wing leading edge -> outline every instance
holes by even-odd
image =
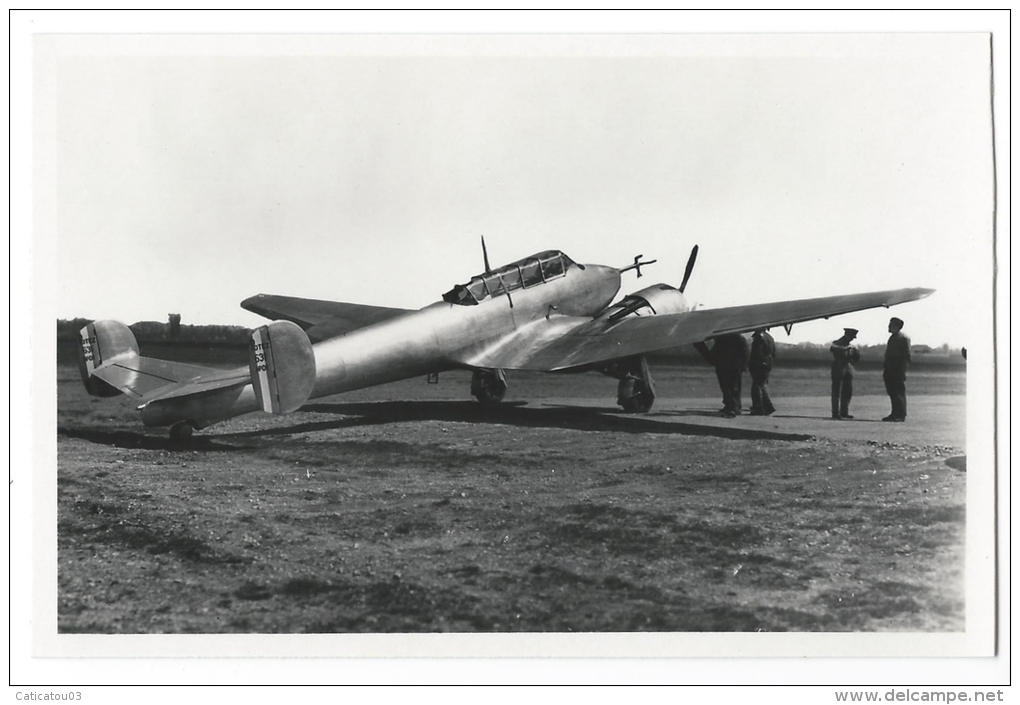
[[[759,328],[791,324],[879,307],[887,307],[924,298],[933,293],[932,289],[912,288],[693,311],[675,314],[625,318],[611,322],[607,319],[594,319],[565,329],[563,320],[556,326],[560,335],[550,335],[553,331],[552,321],[541,330],[517,331],[507,343],[473,355],[466,363],[479,367],[555,371],[661,350],[706,340],[722,334],[747,332]]]

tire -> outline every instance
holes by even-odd
[[[646,383],[639,379],[627,378],[620,381],[618,393],[618,403],[627,413],[649,413],[654,403],[654,395],[648,387]]]
[[[508,386],[507,384],[501,377],[494,373],[482,370],[479,370],[474,372],[471,388],[472,393],[478,401],[484,405],[498,404],[504,399]]]
[[[171,441],[178,442],[184,442],[191,438],[194,430],[193,426],[188,421],[181,421],[172,425],[169,430],[169,436]]]

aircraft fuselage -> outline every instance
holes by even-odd
[[[598,265],[570,265],[562,276],[539,284],[492,296],[476,304],[464,305],[441,301],[412,312],[313,344],[316,378],[310,398],[322,397],[465,366],[455,360],[470,359],[472,352],[482,352],[491,346],[508,344],[508,333],[526,329],[537,321],[559,317],[593,317],[611,304],[620,287],[620,271],[614,268]],[[167,425],[186,420],[201,427],[259,409],[252,385],[221,390],[202,396],[150,401],[141,411],[145,425]]]

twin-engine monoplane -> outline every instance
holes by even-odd
[[[139,400],[143,424],[170,427],[171,438],[181,438],[217,422],[257,410],[275,414],[294,412],[310,399],[454,369],[473,370],[471,393],[484,405],[501,401],[507,391],[506,370],[557,372],[598,371],[618,380],[618,403],[628,412],[648,412],[656,396],[645,354],[712,339],[717,336],[779,326],[917,300],[934,293],[931,289],[913,288],[712,309],[695,308],[684,294],[698,252],[693,248],[681,285],[656,284],[616,300],[623,272],[649,265],[638,257],[626,267],[578,264],[561,251],[549,250],[491,269],[485,254],[485,271],[454,287],[439,300],[417,311],[263,294],[246,299],[240,306],[273,321],[252,331],[248,367],[219,370],[141,356],[134,335],[125,324],[107,320],[88,324],[80,332],[79,363],[86,389],[95,396],[127,395]]]

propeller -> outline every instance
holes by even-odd
[[[483,254],[484,265],[485,269],[485,273],[489,273],[492,271],[490,265],[487,253],[487,250],[484,238],[484,236],[481,236],[481,243]]]
[[[678,290],[683,294],[694,267],[699,249],[698,245],[695,245],[692,250],[686,266],[684,275],[681,283]]]

